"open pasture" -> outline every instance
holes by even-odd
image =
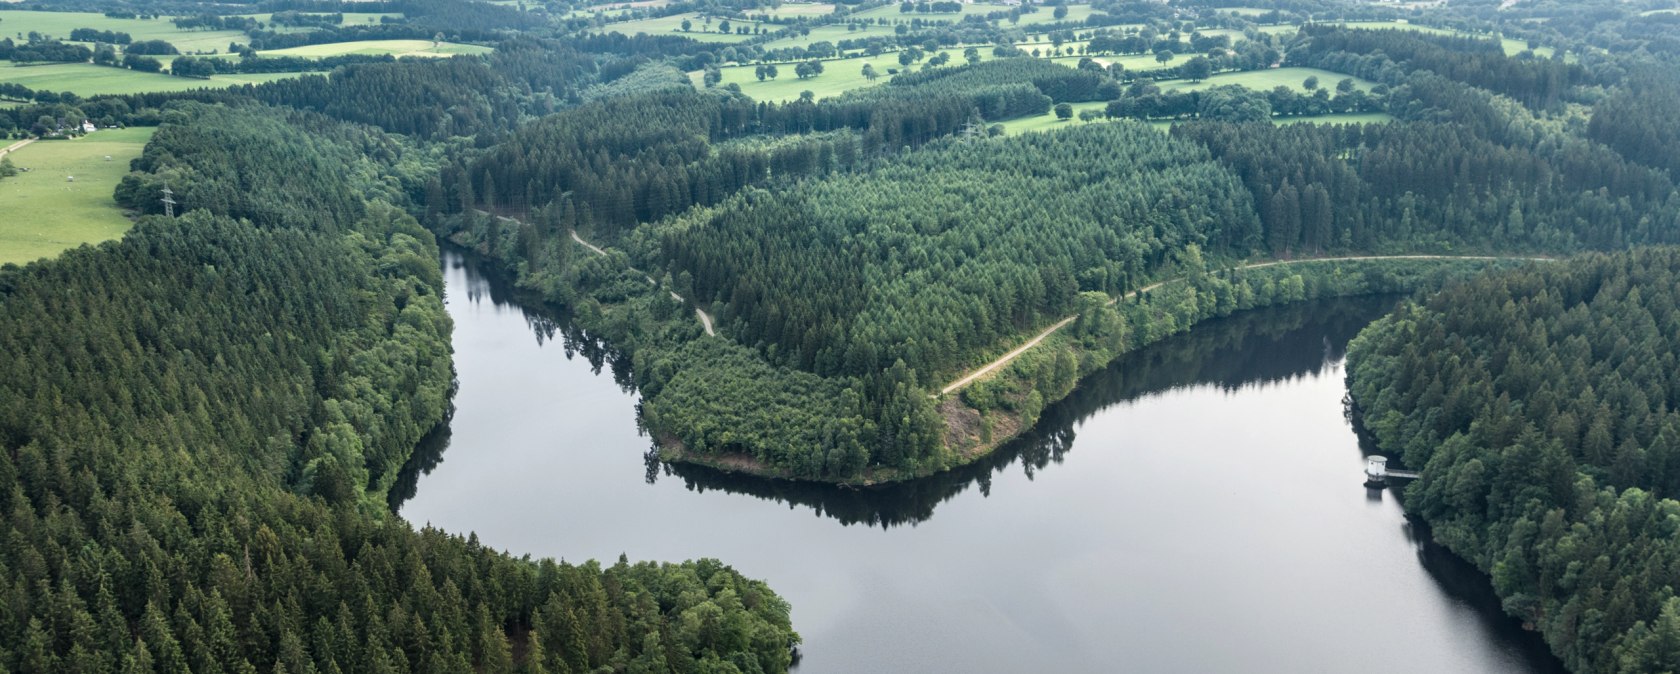
[[[0,211],[7,215],[0,219],[0,263],[26,263],[84,243],[95,243],[120,237],[132,224],[113,200],[113,190],[128,170],[129,161],[139,156],[154,128],[132,128],[116,130],[101,130],[75,140],[37,141],[10,154],[13,164],[28,171],[0,181]]]
[[[893,23],[908,23],[915,19],[920,19],[924,22],[953,22],[967,16],[985,16],[993,12],[1008,12],[1012,6],[998,4],[978,3],[964,4],[960,12],[952,13],[909,13],[901,12],[899,3],[891,3],[887,5],[852,14],[853,17],[875,20],[884,19]],[[1050,10],[1042,7],[1041,11],[1048,17]]]
[[[802,81],[795,74],[796,63],[776,63],[780,75],[774,80],[759,81],[755,73],[756,65],[729,66],[721,69],[723,76],[722,85],[739,84],[743,92],[757,100],[772,102],[785,102],[798,99],[803,91],[812,91],[816,99],[836,96],[852,89],[883,84],[890,79],[888,69],[900,69],[897,52],[872,57],[864,56],[822,61],[824,73]],[[880,75],[873,83],[861,74],[864,64],[871,64]],[[690,75],[698,87],[701,81],[702,73],[696,72]],[[961,57],[959,50],[952,54],[954,60],[960,61]]]
[[[845,40],[858,40],[870,37],[889,37],[895,35],[892,27],[871,24],[866,26],[830,25],[812,27],[808,35],[795,35],[772,40],[762,45],[767,49],[776,49],[796,47],[806,47],[818,41],[828,41],[836,44]]]
[[[651,35],[677,35],[703,42],[733,43],[748,40],[753,36],[735,33],[743,24],[756,30],[761,27],[765,30],[777,30],[779,26],[763,25],[749,21],[732,20],[711,16],[703,16],[695,11],[671,16],[611,23],[601,28],[602,32],[618,32],[628,36],[644,33]],[[729,22],[730,33],[719,32],[720,25],[725,21]],[[685,20],[690,21],[690,31],[683,31],[681,23]]]
[[[1163,81],[1157,83],[1163,92],[1180,91],[1192,91],[1227,85],[1237,85],[1261,91],[1269,91],[1280,86],[1288,87],[1298,92],[1308,92],[1303,83],[1310,77],[1318,77],[1318,87],[1334,91],[1337,83],[1344,79],[1353,79],[1356,88],[1368,92],[1376,83],[1345,74],[1315,68],[1289,67],[1254,71],[1221,73],[1199,82],[1184,80]]]
[[[1074,118],[1067,120],[1058,119],[1053,112],[1041,115],[1017,118],[1001,122],[1006,135],[1051,131],[1091,123],[1105,123],[1118,120],[1099,119],[1087,122],[1078,119],[1079,113],[1086,110],[1104,111],[1107,102],[1085,102],[1070,104],[1074,111]],[[1386,123],[1394,120],[1388,113],[1343,113],[1314,116],[1276,117],[1272,119],[1272,124],[1283,125],[1305,123],[1328,124],[1363,124]],[[1174,120],[1150,120],[1148,124],[1163,132],[1169,131]]]
[[[284,49],[259,52],[260,55],[277,57],[288,56],[318,58],[347,55],[391,55],[399,57],[444,57],[466,54],[484,54],[493,51],[490,47],[475,45],[425,40],[369,40],[309,45]]]
[[[83,97],[102,95],[122,95],[138,93],[180,91],[202,88],[218,88],[248,83],[257,83],[299,76],[299,73],[245,74],[216,75],[209,79],[179,77],[158,73],[148,73],[114,67],[100,66],[89,63],[63,63],[20,66],[6,61],[0,61],[0,82],[15,83],[37,90],[74,93]]]
[[[831,3],[793,3],[789,2],[773,8],[763,8],[750,10],[746,13],[751,17],[766,16],[778,18],[809,17],[824,16],[834,12],[836,5]]]
[[[77,28],[88,28],[129,33],[134,40],[165,40],[184,52],[226,52],[231,43],[246,44],[249,38],[241,31],[219,31],[185,30],[176,27],[168,17],[149,19],[113,19],[99,13],[83,12],[57,12],[14,10],[0,10],[0,34],[15,39],[32,31],[68,41],[71,31]]]

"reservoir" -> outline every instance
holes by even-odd
[[[400,512],[409,522],[477,536],[497,550],[572,560],[717,558],[772,587],[792,604],[794,625],[804,638],[800,674],[843,672],[1561,672],[1538,638],[1502,614],[1487,580],[1405,518],[1393,492],[1364,489],[1361,444],[1344,414],[1343,348],[1359,329],[1394,306],[1396,297],[1321,301],[1252,312],[1214,322],[1122,358],[1046,411],[1037,428],[981,463],[917,482],[864,491],[749,479],[691,467],[669,468],[645,460],[651,441],[637,430],[636,397],[598,347],[571,328],[520,306],[462,255],[446,251],[443,261],[459,382],[453,419],[417,456]]]

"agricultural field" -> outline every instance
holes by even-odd
[[[302,46],[284,49],[259,52],[260,56],[288,56],[318,58],[347,55],[393,55],[399,57],[444,57],[466,54],[485,54],[491,52],[492,48],[484,46],[425,40],[367,40]]]
[[[1184,80],[1165,81],[1157,83],[1163,92],[1200,90],[1216,86],[1237,85],[1261,91],[1269,91],[1279,86],[1284,86],[1302,92],[1308,91],[1302,84],[1308,77],[1318,77],[1319,87],[1333,90],[1337,83],[1343,79],[1351,78],[1359,90],[1368,91],[1375,86],[1373,82],[1341,73],[1314,68],[1290,67],[1255,71],[1235,72],[1218,74],[1199,82]]]
[[[884,19],[893,23],[907,23],[914,19],[920,19],[924,22],[954,22],[966,16],[984,16],[993,12],[1006,12],[1013,8],[1007,5],[979,3],[964,4],[961,13],[903,13],[896,2],[883,6],[850,15],[855,18],[872,19]],[[1043,9],[1045,16],[1049,18],[1049,9]],[[1072,11],[1076,7],[1070,7],[1070,17],[1073,16]],[[1088,6],[1079,6],[1084,8],[1088,10]],[[1023,18],[1023,23],[1028,20]]]
[[[780,6],[768,9],[755,9],[748,12],[749,16],[755,17],[763,15],[778,18],[809,17],[824,16],[834,12],[836,5],[829,3],[784,3]]]
[[[1049,131],[1092,123],[1106,123],[1119,120],[1102,119],[1086,122],[1078,120],[1079,113],[1085,110],[1104,111],[1107,102],[1070,103],[1074,111],[1074,118],[1062,121],[1052,113],[1042,115],[1018,118],[1001,122],[1006,135]],[[1272,123],[1279,126],[1303,123],[1330,124],[1363,124],[1386,123],[1394,120],[1388,113],[1341,113],[1315,116],[1276,117],[1272,119]],[[1169,130],[1174,120],[1152,120],[1145,123],[1163,132]]]
[[[812,91],[817,99],[839,95],[852,89],[882,84],[889,80],[888,69],[900,69],[896,51],[873,57],[863,56],[822,61],[825,71],[816,77],[802,80],[795,75],[795,63],[776,63],[780,75],[774,80],[759,81],[755,74],[755,65],[730,66],[720,69],[723,75],[722,85],[739,84],[743,92],[757,100],[773,102],[784,102],[798,99],[803,91]],[[862,69],[865,64],[872,64],[881,76],[872,83],[862,76]],[[702,75],[699,71],[690,75],[698,87]],[[954,61],[961,61],[960,49],[952,54]]]
[[[98,131],[76,140],[38,141],[9,154],[15,167],[31,169],[10,178],[0,179],[0,211],[7,215],[0,219],[0,263],[22,263],[56,255],[63,250],[85,243],[95,243],[120,237],[132,224],[112,198],[117,182],[127,173],[130,160],[137,158],[154,131],[151,127]]]
[[[1094,12],[1090,5],[1067,5],[1069,12],[1065,18],[1059,19],[1054,17],[1053,8],[1041,6],[1037,12],[1023,15],[1016,25],[1028,26],[1040,24],[1069,21],[1081,23]],[[1008,23],[1006,19],[1004,23]]]
[[[1150,71],[1182,65],[1189,57],[1185,55],[1176,55],[1170,60],[1165,63],[1158,62],[1153,54],[1122,55],[1094,56],[1093,60],[1106,67],[1111,64],[1118,63],[1127,71]],[[1050,58],[1054,62],[1074,68],[1084,56],[1063,56]]]
[[[836,25],[825,25],[811,28],[809,34],[780,38],[767,42],[763,45],[765,49],[775,49],[807,46],[818,41],[827,41],[837,43],[843,40],[856,40],[873,36],[880,37],[888,37],[894,35],[893,27],[877,25],[858,26]]]
[[[339,26],[374,25],[380,23],[382,18],[400,18],[404,15],[399,12],[343,12]],[[292,27],[271,25],[272,13],[262,13],[241,15],[254,19],[267,25],[269,29],[284,32],[289,28],[293,28],[293,32],[302,32],[314,29],[310,27]],[[329,12],[303,12],[312,14],[331,13]]]
[[[176,28],[169,18],[143,19],[113,19],[98,13],[0,10],[0,35],[16,38],[32,31],[66,40],[73,29],[80,28],[127,32],[137,41],[157,39],[169,42],[183,52],[226,52],[231,43],[246,44],[249,38],[241,31],[190,31]]]
[[[0,82],[15,83],[37,90],[74,93],[84,97],[109,94],[118,95],[151,92],[179,91],[202,88],[218,88],[248,83],[257,83],[298,76],[302,73],[281,73],[217,75],[207,79],[178,77],[159,73],[147,73],[120,68],[95,65],[88,63],[65,63],[19,66],[6,61],[0,61]]]
[[[678,35],[703,42],[733,43],[748,40],[753,36],[735,33],[739,26],[746,25],[756,30],[777,30],[778,26],[704,16],[694,12],[671,16],[611,23],[600,29],[605,32],[618,32],[630,37],[641,32],[651,35],[669,34]],[[717,29],[724,20],[730,24],[730,33],[721,33]],[[684,32],[681,25],[683,20],[691,21],[691,30]]]

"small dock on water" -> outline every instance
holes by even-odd
[[[1387,486],[1390,479],[1415,479],[1419,477],[1419,473],[1414,471],[1390,469],[1387,467],[1388,457],[1377,455],[1368,456],[1365,472],[1366,477],[1365,486],[1371,488],[1383,488]]]

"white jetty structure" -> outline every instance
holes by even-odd
[[[1387,467],[1388,457],[1379,455],[1368,456],[1365,472],[1366,477],[1365,486],[1372,488],[1386,488],[1388,478],[1415,479],[1420,476],[1417,471],[1392,470]]]

